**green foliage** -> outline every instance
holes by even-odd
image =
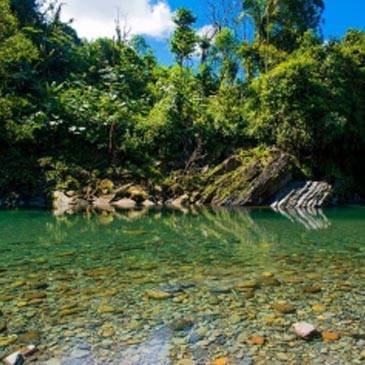
[[[343,144],[338,144],[339,140],[344,142],[350,135],[354,138],[355,145],[363,143],[364,109],[363,105],[360,101],[363,90],[364,76],[356,63],[357,53],[355,59],[348,51],[350,47],[336,42],[329,45],[313,45],[309,47],[301,47],[284,61],[266,74],[262,75],[253,82],[250,88],[250,97],[245,105],[250,120],[249,133],[258,140],[270,144],[274,144],[299,156],[304,157],[317,158],[332,154],[337,150],[339,155],[347,152]],[[356,48],[360,45],[358,39],[351,45]],[[352,134],[356,129],[358,136]]]
[[[234,29],[218,27],[213,36],[198,37],[194,27],[195,17],[188,9],[178,9],[174,20],[176,27],[170,43],[178,64],[168,67],[159,65],[144,38],[138,36],[127,40],[99,39],[92,41],[80,40],[70,25],[61,22],[59,2],[51,2],[49,10],[45,15],[35,0],[0,0],[0,194],[17,191],[25,194],[55,188],[79,189],[88,184],[95,186],[103,178],[124,180],[126,176],[140,179],[173,181],[177,170],[187,171],[220,162],[235,151],[263,145],[279,147],[296,155],[302,168],[315,177],[327,176],[334,179],[346,175],[349,181],[365,186],[357,158],[365,153],[365,32],[352,30],[341,40],[323,44],[318,32],[323,5],[323,0],[243,0],[244,15],[254,21],[255,37],[251,42],[239,39]],[[185,177],[191,187],[201,180]],[[186,61],[198,55],[200,49],[200,60],[192,60],[190,68]]]
[[[196,33],[192,28],[192,25],[195,23],[196,19],[190,10],[183,8],[178,9],[174,18],[174,22],[176,25],[176,29],[172,37],[171,42],[171,50],[175,55],[178,63],[181,67],[183,64],[185,59],[189,58],[194,51],[198,40]]]

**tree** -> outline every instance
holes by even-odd
[[[176,26],[176,29],[171,40],[171,50],[175,55],[177,61],[180,66],[183,66],[185,60],[191,56],[195,49],[197,42],[197,37],[196,33],[192,27],[196,20],[195,16],[194,16],[190,10],[183,8],[178,9],[174,18],[174,22]]]
[[[287,51],[293,51],[297,46],[300,39],[306,31],[310,30],[317,31],[319,27],[324,7],[324,0],[318,0],[243,0],[243,10],[245,15],[253,21],[255,33],[255,41],[260,44],[264,42],[267,44],[272,44],[279,49]]]
[[[28,26],[30,25],[40,27],[43,23],[43,19],[42,15],[39,10],[39,2],[36,0],[10,0],[11,8],[14,15],[15,15],[19,22],[20,27]]]
[[[238,43],[234,36],[233,31],[228,28],[222,28],[216,35],[214,44],[217,50],[218,56],[221,60],[221,72],[220,70],[221,78],[221,82],[226,81],[224,82],[232,83],[235,79],[238,71],[237,54],[236,54]]]

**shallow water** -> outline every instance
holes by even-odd
[[[0,358],[25,344],[37,344],[39,349],[33,363],[48,364],[210,364],[217,360],[231,364],[360,364],[364,362],[365,333],[365,208],[354,207],[319,211],[297,211],[275,212],[269,209],[233,210],[202,209],[198,211],[158,210],[94,213],[57,216],[45,211],[0,211]],[[335,339],[324,341],[320,334],[309,342],[297,338],[290,327],[299,320],[314,324],[320,332],[336,333]],[[292,304],[289,313],[278,311],[278,304]]]

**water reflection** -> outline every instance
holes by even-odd
[[[276,212],[282,215],[286,218],[290,220],[291,222],[300,224],[304,226],[308,230],[317,230],[326,229],[330,227],[331,223],[324,213],[322,209],[312,208],[314,207],[300,208],[290,208],[286,209],[279,206],[273,206],[272,209]]]

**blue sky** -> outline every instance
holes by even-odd
[[[326,7],[324,15],[323,33],[325,38],[327,39],[335,37],[337,38],[342,36],[348,28],[356,28],[365,30],[365,0],[326,0]],[[198,18],[197,25],[198,28],[208,23],[208,19],[204,7],[205,0],[169,0],[169,3],[172,9],[176,9],[183,6],[191,9],[196,13]],[[172,59],[167,45],[163,42],[157,42],[153,39],[149,39],[149,43],[154,47],[156,54],[160,60],[165,63],[170,63]]]
[[[133,34],[141,34],[145,36],[160,61],[167,64],[171,63],[172,57],[169,51],[168,40],[173,28],[172,18],[175,10],[180,7],[190,8],[197,16],[196,28],[199,29],[209,24],[209,17],[207,13],[207,0],[86,0],[66,0],[63,16],[64,20],[74,19],[74,26],[82,37],[91,39],[101,36],[114,36],[116,14],[119,13],[121,21],[127,31]],[[323,33],[325,38],[341,37],[350,27],[365,30],[365,0],[325,0],[326,7],[324,15]]]

